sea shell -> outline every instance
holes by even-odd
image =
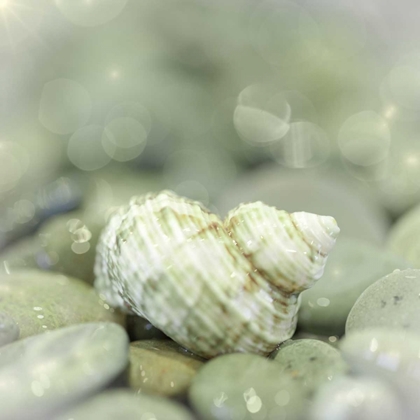
[[[229,352],[247,352],[267,355],[280,343],[291,337],[296,327],[299,293],[309,287],[322,275],[328,254],[340,230],[332,217],[300,212],[290,214],[259,202],[243,204],[230,212],[224,222],[198,202],[180,197],[168,190],[132,198],[129,204],[118,209],[110,219],[99,240],[95,268],[95,287],[108,301],[124,305],[136,314],[145,318],[175,341],[195,353],[206,358]]]

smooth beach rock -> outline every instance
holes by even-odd
[[[181,395],[185,393],[198,370],[203,364],[204,360],[194,355],[190,352],[186,350],[173,341],[168,339],[161,340],[149,340],[137,341],[130,344],[130,363],[129,380],[131,388],[138,392],[162,395],[163,396],[172,396]]]
[[[24,339],[0,348],[0,397],[1,405],[0,420],[42,420],[49,419],[54,415],[104,388],[118,377],[126,367],[128,362],[128,337],[121,326],[111,323],[91,323],[59,329],[51,332]]]
[[[19,328],[17,324],[11,316],[4,312],[0,312],[0,347],[10,343],[18,339],[19,337]]]
[[[105,224],[105,219],[96,214],[86,214],[81,210],[54,217],[45,223],[39,232],[39,237],[42,248],[45,254],[49,256],[50,264],[49,269],[83,280],[89,284],[93,284],[94,278],[93,270],[97,243],[101,230]]]
[[[0,276],[0,311],[4,311],[13,318],[20,328],[20,338],[26,337],[62,327],[80,323],[105,321],[124,324],[124,317],[112,308],[96,294],[93,288],[79,280],[56,273],[28,270]]]
[[[340,336],[344,334],[346,319],[351,309],[358,298],[366,288],[379,279],[395,270],[408,268],[409,264],[400,257],[377,247],[356,239],[340,237],[330,255],[323,275],[312,288],[302,293],[300,309],[298,319],[298,328],[304,331],[329,335],[336,335]]]
[[[367,377],[347,377],[343,376],[329,383],[322,387],[315,397],[311,410],[310,420],[403,420],[405,414],[399,396],[391,386],[378,379]]]
[[[356,330],[379,327],[405,329],[420,333],[420,270],[414,269],[406,269],[405,271],[397,270],[377,281],[365,290],[358,299],[351,310],[347,319],[346,326],[346,334]]]
[[[182,405],[168,399],[140,394],[136,394],[128,390],[117,390],[113,391],[109,391],[99,394],[74,408],[53,419],[56,420],[119,420],[121,419],[128,420],[194,420],[193,415]]]
[[[355,372],[377,376],[380,379],[396,387],[403,404],[407,411],[405,418],[412,419],[418,419],[420,415],[420,357],[420,335],[410,331],[397,330],[386,327],[349,332],[339,344],[344,358],[350,365]]]
[[[21,240],[4,250],[0,255],[0,272],[8,274],[23,269],[31,269],[50,268],[49,259],[41,245],[39,239],[35,234],[35,236]]]
[[[257,420],[282,418],[293,419],[301,418],[306,409],[305,392],[302,388],[301,383],[283,372],[282,366],[276,362],[256,355],[236,353],[236,354],[223,355],[209,361],[203,366],[193,380],[189,393],[189,399],[192,406],[199,415],[200,420],[215,420],[248,419]]]
[[[349,368],[341,356],[339,351],[328,344],[318,340],[308,339],[302,339],[300,340],[289,340],[279,347],[270,357],[281,366],[282,371],[292,377],[302,385],[306,390],[309,395],[322,385],[345,373]]]
[[[239,203],[260,200],[267,204],[272,205],[290,212],[303,210],[313,213],[323,215],[330,215],[335,218],[343,236],[356,238],[377,245],[383,245],[390,223],[389,218],[385,211],[372,197],[367,190],[338,170],[327,172],[314,169],[287,170],[274,165],[269,165],[241,177],[226,188],[215,202],[216,207],[222,215]]]
[[[420,206],[416,206],[416,207],[402,216],[390,229],[386,243],[386,247],[392,252],[403,257],[408,261],[412,263],[415,268],[420,268]]]
[[[133,315],[126,315],[126,330],[130,338],[130,341],[146,340],[155,339],[163,339],[168,337],[165,334],[156,328],[147,320],[139,316]]]

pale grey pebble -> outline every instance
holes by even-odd
[[[374,376],[395,388],[405,410],[404,420],[412,420],[420,418],[420,335],[410,331],[388,328],[377,328],[358,331],[353,331],[344,337],[340,342],[340,348],[344,358],[349,364],[355,373]]]
[[[420,333],[420,269],[407,269],[405,270],[396,270],[392,273],[382,278],[366,289],[358,299],[350,312],[346,324],[346,334],[356,330],[360,330],[379,327],[394,328],[413,331]]]
[[[304,418],[308,405],[306,397],[306,392],[299,381],[295,381],[292,376],[284,373],[281,365],[274,361],[257,355],[236,353],[217,357],[204,364],[194,378],[189,390],[189,401],[201,420],[230,420],[234,419],[249,420],[273,420],[285,418],[289,420]]]
[[[397,269],[405,269],[411,266],[404,259],[378,247],[357,239],[340,237],[330,255],[323,275],[314,286],[302,293],[301,298],[301,306],[299,311],[298,328],[303,331],[322,334],[329,336],[334,335],[340,336],[344,334],[347,317],[354,304],[361,294],[372,284],[382,277]]]
[[[111,390],[97,395],[92,398],[53,419],[56,420],[158,420],[194,420],[192,413],[184,406],[167,398],[138,394],[128,390]]]
[[[0,347],[5,345],[11,343],[19,338],[19,328],[17,324],[11,316],[4,312],[0,312]]]
[[[290,375],[294,381],[299,383],[309,396],[323,385],[346,373],[349,367],[342,357],[339,351],[328,344],[318,340],[310,339],[301,339],[299,340],[289,340],[284,343],[270,356],[281,368],[282,374]]]
[[[310,412],[310,420],[405,420],[405,414],[400,398],[391,386],[378,379],[369,377],[353,377],[343,376],[323,386],[315,396]]]
[[[0,420],[43,420],[48,419],[69,407],[96,393],[118,379],[127,368],[129,344],[127,334],[121,326],[113,323],[88,323],[64,328],[23,339],[0,348]]]

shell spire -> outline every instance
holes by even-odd
[[[154,326],[191,351],[206,358],[229,352],[248,352],[267,355],[279,344],[292,336],[296,326],[298,306],[298,294],[309,287],[322,275],[328,255],[340,230],[333,218],[301,212],[290,214],[259,202],[240,205],[229,213],[224,222],[198,202],[180,197],[169,191],[132,198],[128,206],[123,206],[112,216],[99,241],[95,269],[97,290],[115,304],[148,319]]]

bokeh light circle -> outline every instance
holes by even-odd
[[[330,144],[327,134],[318,126],[310,122],[304,121],[300,121],[290,124],[290,129],[284,137],[270,146],[271,153],[277,162],[285,166],[293,168],[304,168],[318,166],[326,161],[330,153]]]
[[[76,131],[70,138],[67,151],[70,161],[78,168],[85,171],[93,171],[103,167],[111,161],[111,157],[106,153],[102,145],[102,136],[105,129],[99,125],[89,125]]]
[[[126,5],[128,0],[55,0],[56,5],[64,17],[74,24],[79,26],[88,27],[92,27],[104,24],[116,18],[122,11]]]
[[[289,129],[289,121],[291,113],[290,104],[282,97],[275,95],[269,86],[251,85],[246,88],[239,94],[237,104],[233,116],[233,120],[235,128],[239,136],[246,142],[255,146],[264,146],[282,138],[286,134]]]
[[[372,111],[363,111],[349,117],[341,127],[338,136],[338,145],[343,156],[345,158],[354,164],[361,166],[366,166],[375,164],[386,158],[389,152],[391,144],[391,134],[386,120],[376,113]]]
[[[123,162],[131,160],[139,156],[146,147],[148,132],[140,122],[133,118],[129,117],[114,118],[105,128],[102,137],[102,145],[106,153],[113,159],[117,161]]]
[[[56,79],[45,84],[41,96],[39,111],[39,120],[50,131],[57,134],[69,134],[84,126],[88,121],[91,115],[92,109],[92,102],[89,94],[83,86],[73,80],[65,79]]]

